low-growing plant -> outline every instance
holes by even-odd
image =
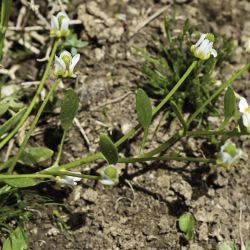
[[[117,163],[131,163],[153,161],[164,161],[199,162],[214,165],[220,165],[228,168],[234,164],[240,159],[243,151],[230,140],[232,137],[249,136],[250,132],[250,108],[246,99],[237,95],[232,86],[233,82],[238,79],[250,69],[250,63],[246,63],[243,67],[235,71],[221,85],[210,88],[210,83],[214,81],[211,76],[219,60],[222,60],[221,52],[214,49],[215,38],[213,34],[201,34],[199,40],[191,46],[193,39],[189,31],[189,25],[185,25],[181,47],[186,49],[182,50],[176,45],[177,41],[170,36],[168,27],[166,31],[170,45],[173,51],[163,50],[166,55],[171,54],[171,62],[166,61],[166,57],[160,59],[160,63],[165,72],[159,72],[155,94],[163,97],[154,107],[145,90],[141,89],[137,90],[135,108],[138,119],[138,124],[121,137],[118,141],[113,142],[106,133],[99,134],[100,151],[83,156],[78,159],[61,165],[61,157],[63,153],[64,142],[74,119],[77,114],[79,105],[79,97],[75,90],[67,89],[61,102],[61,108],[59,118],[63,132],[58,152],[54,152],[48,148],[39,146],[35,147],[27,146],[30,138],[49,101],[55,94],[59,83],[66,78],[75,78],[75,67],[80,59],[80,54],[67,51],[58,51],[65,39],[70,36],[69,19],[66,13],[60,12],[55,16],[51,17],[51,36],[54,40],[50,56],[37,89],[30,104],[17,111],[13,110],[5,121],[0,127],[0,150],[3,150],[10,141],[20,130],[24,123],[30,116],[31,112],[35,113],[30,126],[25,134],[17,151],[6,161],[0,165],[0,183],[6,189],[21,189],[35,186],[45,182],[51,182],[61,186],[73,186],[83,179],[98,181],[105,186],[113,186],[119,184],[121,172]],[[167,103],[170,103],[180,126],[170,138],[153,149],[148,142],[148,134],[151,128],[151,124],[155,117],[160,114]],[[196,138],[207,138],[207,141],[216,141],[217,152],[212,156],[200,155],[199,157],[177,151],[172,154],[172,149],[177,142],[191,137]],[[142,143],[138,154],[126,157],[119,155],[121,145],[139,133],[143,133]],[[75,171],[72,169],[101,160],[106,164],[94,175],[82,170]],[[49,91],[36,111],[35,109],[36,104],[43,89],[52,66],[54,61],[54,81],[48,85]],[[218,127],[214,124],[202,123],[204,111],[208,116],[211,110],[223,114]],[[191,220],[185,218],[185,224],[182,217],[180,221],[180,228],[188,240],[192,237],[193,225]],[[22,231],[20,227],[16,227],[7,240],[7,246],[16,244],[17,239],[23,245]],[[183,115],[184,101],[180,102],[178,98],[183,95],[182,101],[188,99],[191,103],[194,98],[193,111],[187,116]],[[224,107],[223,112],[215,106],[210,109],[220,95],[224,95]],[[32,166],[32,172],[25,173],[19,172],[20,165],[16,163]],[[36,168],[42,161],[50,159],[54,162],[47,168]],[[184,39],[188,33],[189,43]],[[7,92],[7,96],[12,96],[13,92]],[[159,58],[153,65],[159,64]],[[163,80],[161,85],[159,79]],[[152,76],[156,76],[155,71]]]
[[[150,46],[147,51],[139,50],[139,54],[145,59],[142,70],[144,78],[141,82],[140,85],[147,93],[150,97],[160,100],[167,95],[184,74],[189,65],[193,62],[193,53],[191,49],[193,38],[200,36],[195,27],[190,24],[188,18],[184,23],[182,31],[178,34],[173,34],[173,26],[175,22],[175,18],[168,20],[166,19],[164,24],[165,30],[165,41],[159,45]],[[200,60],[194,69],[190,72],[185,81],[175,93],[175,94],[171,99],[178,105],[181,110],[185,110],[189,109],[191,112],[195,110],[208,98],[212,95],[216,86],[215,71],[223,67],[223,62],[230,59],[233,47],[233,43],[231,39],[227,39],[224,37],[216,40],[216,57],[213,57],[208,60]],[[213,99],[207,106],[203,112],[207,117],[207,113],[216,113],[216,110],[213,105],[217,99]]]

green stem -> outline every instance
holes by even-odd
[[[228,87],[238,78],[247,70],[250,68],[250,63],[248,63],[241,69],[237,71],[223,84],[215,91],[213,95],[212,95],[196,110],[190,117],[187,122],[188,127],[189,126],[193,120],[197,117],[208,104],[219,95],[222,91]]]
[[[7,30],[10,13],[12,2],[12,0],[2,0],[1,6],[0,23],[0,62],[2,61],[3,53],[4,42],[6,30]]]
[[[66,170],[76,167],[80,165],[90,163],[96,161],[100,159],[104,159],[101,153],[99,151],[98,153],[92,154],[79,159],[66,164],[62,165],[58,167],[54,167],[53,170],[53,171]],[[44,173],[50,169],[44,170],[39,173]]]
[[[52,169],[54,170],[47,170],[43,172],[46,174],[56,176],[69,176],[78,177],[91,180],[97,180],[101,179],[101,176],[88,175],[84,174],[76,173],[68,171],[58,170],[59,171]]]
[[[4,174],[0,174],[0,180],[9,179],[13,179],[28,178],[45,178],[54,179],[54,177],[50,175],[44,174],[15,174],[17,175],[9,174],[11,175]]]
[[[29,106],[24,114],[22,118],[12,132],[7,135],[0,143],[0,150],[4,147],[7,142],[15,135],[24,123],[33,109],[43,87],[47,78],[48,74],[55,56],[56,50],[57,50],[59,41],[57,40],[56,40],[53,45],[53,47],[51,52],[50,57],[45,70],[43,74],[42,78],[34,96]]]
[[[159,112],[162,108],[168,101],[179,88],[190,74],[196,66],[197,65],[197,61],[194,61],[189,67],[187,70],[177,83],[160,103],[158,106],[153,109],[153,116]]]
[[[173,156],[163,155],[165,156],[153,157],[131,157],[123,158],[119,159],[119,163],[133,163],[137,162],[154,161],[185,161],[200,162],[209,163],[213,163],[216,161],[213,159],[202,158],[194,157],[189,157]]]
[[[60,144],[59,149],[55,163],[54,162],[53,166],[58,166],[61,156],[62,152],[65,139],[67,132],[67,130],[64,130],[63,135],[61,139],[61,140]]]
[[[160,103],[157,107],[154,108],[152,112],[152,113],[154,117],[167,102],[178,89],[195,67],[197,65],[197,61],[194,61],[187,70],[174,87]],[[59,169],[69,169],[73,168],[82,164],[89,163],[95,161],[99,159],[103,159],[102,153],[98,152],[98,153],[86,156],[82,158],[64,165],[59,166]],[[118,147],[135,134],[141,128],[139,124],[137,124],[134,128],[129,131],[115,143],[115,146]]]
[[[179,80],[173,88],[166,96],[152,111],[152,116],[154,117],[162,108],[168,101],[179,88],[197,65],[197,61],[194,61],[189,67],[182,77]],[[123,143],[129,138],[133,136],[140,128],[140,127],[139,123],[135,128],[132,129],[128,132],[121,138],[115,143],[116,148],[117,147],[121,145]]]
[[[212,136],[217,136],[222,135],[232,137],[237,136],[250,135],[250,133],[245,132],[243,133],[244,132],[232,131],[221,131],[216,130],[214,131],[191,131],[187,132],[187,136],[191,137],[195,137]]]
[[[56,80],[53,84],[48,93],[45,99],[41,105],[31,125],[29,130],[26,134],[24,139],[19,149],[13,159],[9,168],[8,173],[12,173],[14,169],[16,164],[22,153],[36,125],[39,120],[42,113],[49,100],[57,86],[59,82],[59,80]]]
[[[247,64],[241,69],[237,71],[223,84],[216,90],[214,94],[203,103],[201,107],[197,109],[193,115],[191,115],[187,122],[187,128],[190,124],[211,101],[215,98],[226,88],[232,84],[232,82],[242,75],[250,66],[250,62],[249,64]],[[139,156],[145,157],[149,157],[160,153],[167,150],[183,137],[184,137],[184,133],[183,129],[181,129],[173,135],[170,139],[155,149],[148,152]],[[217,132],[213,132],[209,135],[216,135],[216,133],[220,133],[217,135],[221,135],[222,131],[215,131]],[[237,134],[237,132],[229,132],[228,135],[239,135],[243,135],[241,134]],[[193,133],[191,132],[187,132],[187,135],[191,135]],[[203,136],[207,136],[206,132],[204,132],[203,131]],[[197,136],[201,136],[202,134],[198,135],[197,133]]]

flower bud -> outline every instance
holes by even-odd
[[[213,57],[217,57],[217,52],[214,48],[213,50],[213,43],[215,39],[213,34],[209,33],[210,34],[202,34],[196,44],[191,46],[191,51],[194,55],[196,57],[200,59],[201,60],[205,60],[209,59],[210,56],[213,55]]]
[[[69,28],[69,23],[70,19],[69,18],[65,12],[59,12],[56,17],[52,15],[51,20],[51,28],[50,35],[53,37],[59,37],[57,38],[63,37],[67,37],[69,34],[70,33]]]
[[[234,163],[240,158],[242,154],[242,150],[241,149],[237,149],[235,144],[229,141],[222,146],[221,145],[220,151],[218,155],[217,163],[222,165],[226,167],[228,167],[232,165]]]
[[[74,73],[74,69],[80,58],[80,54],[76,54],[72,59],[72,57],[71,53],[67,51],[63,51],[60,55],[59,57],[55,56],[55,60],[54,67],[55,67],[54,74],[58,77],[64,77],[62,78],[71,77],[75,77]]]
[[[119,170],[114,166],[111,165],[104,167],[100,172],[102,179],[100,179],[100,182],[104,185],[109,186],[113,186],[119,183]]]

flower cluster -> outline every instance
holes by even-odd
[[[59,37],[57,38],[63,37],[67,37],[69,34],[70,33],[69,28],[69,22],[70,20],[68,16],[65,12],[59,12],[56,16],[52,16],[51,19],[51,28],[50,35],[53,37]]]
[[[59,57],[55,56],[55,62],[54,67],[55,65],[55,70],[54,72],[57,77],[73,77],[75,76],[73,71],[80,58],[80,54],[76,54],[76,55],[72,57],[71,53],[65,50],[65,51],[62,52]]]
[[[100,179],[100,183],[107,186],[113,186],[119,183],[119,173],[118,169],[114,166],[112,164],[101,169],[100,173],[102,178]]]
[[[221,145],[220,151],[218,155],[217,163],[220,164],[221,164],[226,167],[228,167],[235,163],[241,156],[242,154],[242,150],[237,148],[235,144],[229,141],[227,141],[222,147]]]
[[[242,97],[241,98],[239,102],[239,112],[240,112],[242,116],[242,120],[243,124],[247,129],[249,132],[250,130],[250,107],[246,99]]]
[[[209,59],[210,56],[213,55],[213,57],[217,57],[217,52],[214,48],[213,50],[214,35],[209,33],[210,34],[202,34],[196,44],[191,46],[191,51],[194,55],[196,57],[202,60],[206,60]]]

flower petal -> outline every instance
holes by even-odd
[[[246,111],[249,107],[249,105],[247,101],[244,97],[241,97],[240,101],[239,102],[239,111],[244,114],[245,112],[246,114]]]
[[[228,153],[224,152],[220,152],[219,156],[220,154],[220,159],[222,163],[227,164],[231,164],[232,162],[232,158]]]
[[[115,185],[114,181],[113,181],[110,179],[102,179],[98,181],[104,185],[111,186]]]
[[[212,57],[217,57],[217,51],[215,49],[211,49],[211,54],[214,56]]]
[[[57,29],[59,29],[59,25],[58,20],[55,16],[52,15],[51,18],[51,29],[59,30]]]
[[[76,65],[80,59],[80,54],[76,54],[72,59],[72,61],[69,67],[69,71],[72,72],[73,72],[74,69]]]
[[[250,129],[250,113],[245,113],[244,115],[243,113],[242,119],[244,126],[248,129]]]
[[[61,31],[67,31],[69,26],[69,20],[67,18],[63,18],[62,20],[61,27]]]
[[[206,38],[207,34],[202,33],[199,39],[196,43],[195,46],[197,47],[202,43],[205,38]]]
[[[66,66],[64,62],[61,58],[61,56],[59,57],[55,56],[55,67],[59,67],[58,68],[60,67],[64,72],[66,70]]]

